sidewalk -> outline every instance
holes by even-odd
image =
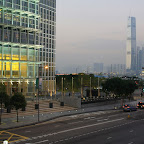
[[[39,122],[42,122],[54,119],[59,117],[71,115],[84,113],[100,111],[113,110],[118,109],[121,107],[121,103],[119,102],[114,104],[110,104],[104,105],[103,104],[98,106],[97,103],[93,104],[92,103],[92,107],[89,105],[85,105],[83,108],[79,109],[74,108],[66,106],[60,107],[58,102],[52,102],[54,103],[54,107],[52,108],[48,108],[48,101],[40,101],[40,107]],[[14,111],[10,114],[3,114],[2,117],[2,125],[0,125],[0,130],[4,130],[12,128],[14,128],[22,126],[33,125],[38,123],[38,117],[37,110],[34,110],[33,107],[31,111],[26,110],[26,112],[22,112],[22,110],[19,115],[19,121],[17,124],[16,119],[16,112]],[[134,105],[138,105],[136,104],[141,100],[138,100],[129,102],[126,103],[130,103]],[[28,105],[28,106],[32,106],[30,102]]]

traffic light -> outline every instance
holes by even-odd
[[[144,92],[144,88],[142,88],[142,92]]]

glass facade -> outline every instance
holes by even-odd
[[[32,96],[36,92],[35,85],[36,78],[38,75],[38,64],[40,64],[39,59],[39,49],[44,47],[43,46],[39,44],[39,36],[41,32],[39,27],[40,25],[39,2],[39,0],[0,0],[0,78],[1,82],[6,84],[8,94],[12,95],[11,94],[16,91],[21,92],[26,96]]]
[[[40,30],[42,31],[40,34],[40,45],[44,46],[42,47],[44,48],[40,48],[40,54],[39,52],[40,58],[41,63],[42,61],[42,67],[48,66],[48,69],[40,69],[40,75],[43,79],[42,91],[46,94],[47,92],[50,93],[51,96],[53,91],[54,93],[54,88],[55,70],[55,64],[56,46],[56,0],[40,0],[39,8],[40,18]]]
[[[128,17],[127,33],[127,37],[126,52],[126,69],[129,70],[136,71],[136,21],[135,17]]]

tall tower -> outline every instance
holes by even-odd
[[[8,94],[11,95],[16,92],[21,92],[26,96],[31,96],[36,92],[35,85],[36,78],[38,75],[38,71],[39,57],[38,53],[39,49],[43,47],[44,46],[39,45],[39,32],[40,34],[39,25],[40,20],[39,9],[39,0],[0,0],[0,83],[4,84],[6,85],[6,89]]]
[[[39,4],[40,22],[40,31],[41,29],[40,38],[40,45],[41,45],[44,47],[40,49],[40,60],[41,64],[40,71],[40,77],[43,79],[41,91],[44,95],[50,94],[51,96],[53,91],[54,92],[55,71],[55,64],[56,46],[56,0],[40,0]],[[44,69],[45,66],[48,66],[48,69]]]
[[[136,71],[136,21],[135,17],[130,17],[129,15],[128,19],[127,30],[127,37],[126,52],[126,69],[129,70]]]

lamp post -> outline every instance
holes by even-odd
[[[39,66],[38,64],[38,78],[37,82],[38,80],[37,84],[38,83],[37,87],[38,91],[37,98],[37,102],[38,116],[38,123],[39,121],[39,112],[40,114],[39,107],[39,92],[40,80],[39,82],[40,76],[40,68],[43,68],[42,66]],[[44,68],[47,69],[48,69],[48,66],[45,66]]]
[[[83,98],[83,77],[81,77],[81,98]]]
[[[73,76],[72,79],[72,97],[74,97],[73,92]]]
[[[99,76],[98,78],[98,97],[100,97],[100,93],[99,84]]]
[[[91,88],[91,76],[90,79],[90,99],[92,97]]]
[[[56,99],[56,76],[55,78],[55,101]]]
[[[62,84],[62,95],[61,99],[60,106],[64,106],[64,101],[63,97],[64,93],[63,88],[63,82],[64,78],[62,76],[62,82],[61,80]]]

